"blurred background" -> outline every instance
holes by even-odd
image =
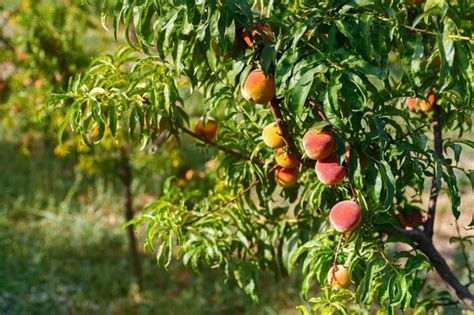
[[[116,42],[112,34],[100,26],[100,0],[85,6],[75,0],[23,1],[6,0],[0,3],[0,314],[298,314],[294,306],[304,303],[299,294],[300,276],[296,272],[288,279],[276,279],[270,274],[263,274],[260,280],[260,301],[255,305],[233,281],[225,282],[218,270],[203,270],[197,273],[174,261],[167,271],[158,267],[153,253],[144,246],[144,227],[138,227],[136,245],[129,248],[129,236],[124,225],[127,210],[136,216],[146,204],[156,199],[166,177],[175,176],[171,183],[184,189],[200,187],[206,189],[206,171],[216,166],[211,159],[213,152],[196,145],[195,141],[184,137],[181,143],[172,143],[154,152],[145,152],[130,148],[116,148],[106,137],[99,147],[90,148],[72,135],[64,134],[64,143],[58,144],[57,131],[63,120],[62,113],[47,105],[49,96],[67,89],[68,79],[83,72],[94,57],[113,52],[126,43],[122,35]],[[442,214],[438,219],[438,243],[456,272],[463,273],[463,257],[454,255],[456,245],[449,242],[455,229],[440,229],[439,223],[454,225],[454,219],[447,209],[449,201],[443,197],[440,202]],[[468,179],[463,179],[462,222],[470,224],[474,199]],[[196,94],[189,99],[194,105],[190,116],[199,117],[204,101]],[[474,156],[472,151],[462,159],[463,167],[474,169]]]

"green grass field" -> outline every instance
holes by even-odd
[[[295,305],[301,304],[298,289],[298,276],[278,281],[268,274],[262,276],[260,304],[255,304],[233,283],[225,283],[218,270],[204,270],[198,275],[176,262],[166,271],[157,267],[153,253],[144,250],[142,239],[140,245],[144,277],[144,290],[139,293],[134,283],[129,263],[125,231],[122,227],[122,203],[121,188],[119,184],[98,178],[88,178],[75,171],[73,161],[61,160],[41,148],[33,151],[30,158],[20,157],[17,146],[3,141],[0,156],[0,171],[2,175],[0,197],[0,314],[278,314],[296,314]]]

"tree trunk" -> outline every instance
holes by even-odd
[[[133,198],[131,188],[133,177],[132,170],[130,164],[129,157],[127,153],[125,148],[121,148],[122,157],[121,166],[122,170],[121,179],[124,186],[124,214],[126,222],[127,222],[133,219]],[[137,242],[135,234],[133,225],[129,225],[127,228],[128,243],[130,258],[133,274],[135,278],[137,284],[140,291],[142,290],[142,273],[141,268],[140,257],[137,248]]]

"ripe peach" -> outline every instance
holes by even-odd
[[[270,25],[267,23],[264,24],[256,23],[254,27],[252,28],[250,36],[248,32],[245,28],[242,31],[242,38],[246,46],[250,48],[254,46],[255,40],[257,38],[262,38],[265,43],[268,43],[273,40],[274,36]]]
[[[280,148],[276,150],[275,154],[275,158],[276,164],[282,167],[287,168],[293,168],[297,167],[299,163],[298,162],[293,155],[282,148]]]
[[[322,160],[319,160],[316,162],[315,169],[317,176],[320,182],[327,185],[335,185],[339,183],[343,180],[346,175],[346,172],[344,167],[340,165],[336,156],[334,155]]]
[[[420,211],[416,210],[413,210],[411,214],[412,215],[406,215],[402,213],[399,213],[398,216],[400,222],[403,227],[416,227],[420,225],[423,221],[423,217]]]
[[[435,102],[436,98],[434,94],[430,93],[427,95],[427,99],[429,100],[421,100],[419,103],[420,109],[424,112],[425,112],[429,111]]]
[[[317,160],[324,159],[332,155],[334,151],[335,147],[335,139],[331,131],[322,131],[315,129],[311,129],[307,131],[303,138],[303,144],[304,150],[306,154],[310,159]]]
[[[277,124],[274,122],[275,123],[271,123],[264,128],[262,132],[262,136],[264,143],[268,146],[272,148],[280,148],[284,146],[285,146],[285,142],[283,138],[280,134],[280,130]]]
[[[333,206],[330,212],[329,218],[331,223],[336,230],[342,233],[354,230],[360,223],[362,217],[361,213],[361,209],[357,203],[353,201],[349,200],[345,200],[340,202]]]
[[[259,69],[255,69],[249,73],[244,83],[241,87],[241,93],[243,97],[247,100],[251,101],[258,104],[265,104],[272,100],[275,95],[276,91],[275,82],[271,74],[266,75],[263,70]]]
[[[407,97],[405,102],[408,107],[410,111],[415,111],[418,102],[418,98],[411,97]]]
[[[338,264],[338,265],[331,267],[328,273],[327,278],[328,284],[337,289],[343,288],[347,288],[350,284],[350,279],[348,269],[346,268],[342,265]]]
[[[204,125],[204,121],[203,117],[200,117],[196,122],[195,126],[194,127],[195,134],[202,138],[206,139],[210,141],[213,140],[216,134],[218,126],[216,121],[213,117],[208,117],[206,122]]]
[[[285,188],[291,187],[295,185],[299,177],[299,173],[297,168],[290,169],[281,167],[280,167],[275,170],[275,180],[277,184]]]

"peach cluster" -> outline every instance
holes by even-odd
[[[409,110],[413,112],[416,111],[418,105],[419,109],[424,112],[428,112],[432,107],[435,103],[436,99],[436,96],[431,92],[426,95],[426,99],[421,99],[414,97],[407,97],[405,101],[405,103],[409,109]]]
[[[310,159],[317,160],[315,167],[316,174],[320,182],[327,185],[335,185],[341,182],[345,178],[346,174],[345,168],[339,164],[339,161],[336,155],[334,155],[335,147],[335,138],[331,131],[320,130],[313,128],[306,132],[303,138],[303,147],[306,154]]]
[[[360,206],[355,202],[351,200],[344,200],[333,206],[330,212],[329,218],[334,229],[346,235],[359,226],[362,218],[362,214]],[[347,288],[350,284],[350,278],[348,270],[342,265],[337,265],[330,268],[327,277],[328,284],[336,289]]]
[[[285,140],[281,135],[280,129],[277,123],[273,122],[265,127],[262,132],[262,137],[265,144],[269,147],[275,149],[275,160],[277,167],[274,174],[276,183],[285,188],[291,187],[295,185],[299,177],[299,173],[298,169],[299,163],[292,153],[285,148],[286,144]]]
[[[211,141],[213,140],[217,132],[218,125],[215,119],[211,117],[208,117],[206,122],[204,122],[204,117],[200,117],[196,122],[194,128],[194,130],[195,134],[201,138]]]

